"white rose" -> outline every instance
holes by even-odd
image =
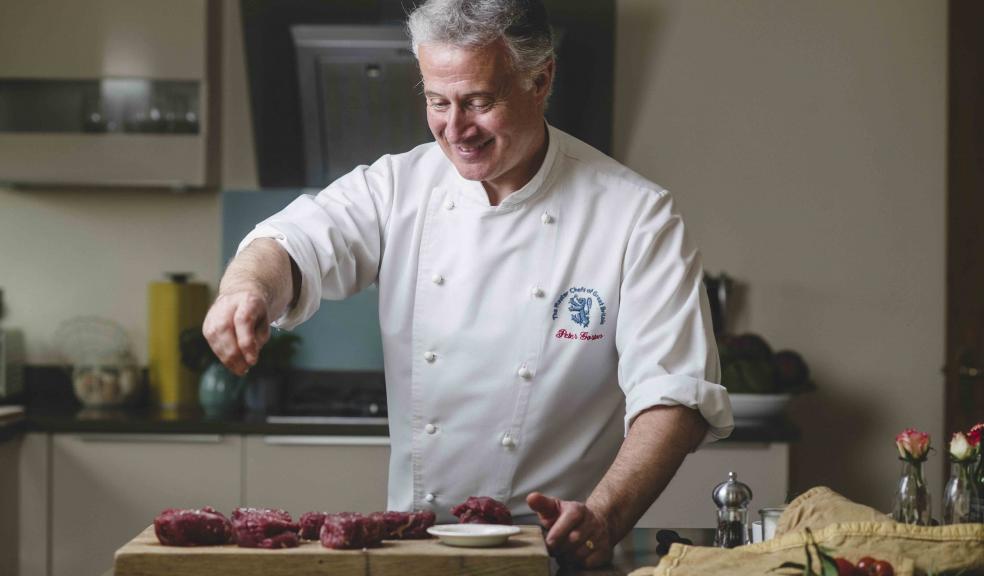
[[[960,461],[969,459],[973,453],[973,448],[967,440],[966,436],[960,432],[956,432],[953,436],[950,445],[950,453],[954,460]]]

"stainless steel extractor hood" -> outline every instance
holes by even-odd
[[[374,25],[352,26],[322,25],[300,25],[291,28],[296,51],[301,110],[306,186],[322,187],[361,164],[369,163],[385,154],[403,152],[432,139],[426,123],[424,100],[419,87],[419,72],[403,28],[398,26]]]

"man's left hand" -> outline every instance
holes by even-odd
[[[562,562],[571,562],[589,568],[599,567],[611,563],[613,544],[611,540],[609,522],[603,515],[593,510],[583,502],[567,501],[547,496],[537,492],[531,492],[527,497],[527,503],[538,516],[541,523],[548,532],[545,539],[550,554]]]

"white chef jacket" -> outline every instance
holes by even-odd
[[[728,436],[733,428],[729,399],[719,380],[719,366],[699,257],[668,192],[564,132],[551,127],[545,161],[530,182],[493,207],[481,183],[463,179],[435,142],[422,145],[404,154],[384,156],[370,166],[360,166],[314,196],[302,195],[280,212],[261,223],[241,242],[240,251],[256,237],[275,237],[297,263],[302,278],[299,302],[273,325],[289,329],[311,317],[324,299],[343,299],[377,283],[391,443],[388,510],[430,509],[447,522],[450,508],[472,495],[490,496],[506,503],[514,515],[531,514],[524,497],[534,489],[564,499],[584,501],[609,467],[634,416],[654,405],[681,405],[697,409],[710,425],[707,441]]]

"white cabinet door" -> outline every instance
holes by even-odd
[[[31,433],[23,436],[18,440],[18,483],[16,496],[18,503],[15,516],[18,527],[18,538],[16,542],[18,549],[18,570],[13,573],[22,576],[49,576],[49,545],[48,518],[50,507],[49,497],[50,461],[50,435],[45,433]]]
[[[208,182],[209,149],[207,139],[209,90],[207,41],[209,24],[206,0],[0,0],[0,83],[14,85],[0,101],[0,137],[0,181],[41,185],[88,185],[141,186],[184,188],[205,186]],[[107,133],[89,133],[83,128],[91,118],[101,118],[104,126],[151,123],[150,119],[185,118],[191,112],[199,128],[192,133],[159,128],[127,129],[124,134],[111,127]],[[175,94],[153,89],[148,84],[122,85],[115,81],[133,79],[163,81],[193,81],[199,84],[197,104],[181,103]],[[69,80],[92,82],[91,91],[63,86]],[[27,88],[34,97],[15,96]],[[38,81],[62,81],[56,86]],[[22,132],[24,122],[34,129]],[[14,131],[8,127],[12,124],[22,127]],[[52,131],[53,124],[65,130]],[[11,117],[3,119],[4,109]]]
[[[664,492],[638,522],[637,527],[678,528],[714,528],[716,524],[716,508],[711,498],[711,494],[716,485],[727,480],[729,471],[736,472],[738,479],[752,488],[753,499],[749,507],[749,523],[759,519],[758,509],[778,506],[786,501],[789,485],[789,443],[759,443],[726,441],[710,444],[689,455]]]
[[[166,507],[190,508],[210,505],[227,515],[241,502],[241,437],[212,435],[56,434],[52,444],[52,475],[51,576],[86,576],[103,574],[112,567],[114,551],[152,523],[155,516]]]
[[[387,437],[303,436],[247,436],[246,440],[245,461],[245,503],[250,506],[286,509],[296,519],[306,511],[357,512],[365,513],[384,510],[386,506],[389,447]]]
[[[180,0],[172,3],[154,0],[4,0],[0,4],[0,76],[11,78],[57,78],[140,77],[180,79],[204,79],[205,25],[205,0]]]

